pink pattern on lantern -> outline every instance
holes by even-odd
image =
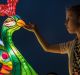
[[[2,58],[5,59],[7,59],[9,56],[7,52],[3,52],[2,54]]]

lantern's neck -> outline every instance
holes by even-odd
[[[21,66],[20,66],[20,62],[17,56],[16,56],[16,54],[15,54],[14,50],[16,51],[16,47],[14,45],[12,40],[12,34],[13,34],[14,30],[11,30],[5,27],[2,27],[1,37],[4,44],[4,45],[10,57],[11,60],[13,64],[13,72],[12,73],[13,73],[12,75],[17,75],[18,74],[20,75],[20,68]],[[16,71],[15,74],[14,73],[14,71],[18,69],[19,71]],[[15,67],[15,64],[17,64],[17,66]],[[13,49],[15,49],[13,50]],[[16,63],[15,62],[16,62]],[[17,63],[18,63],[18,64]]]

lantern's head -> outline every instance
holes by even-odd
[[[3,28],[8,29],[8,30],[11,29],[15,31],[16,30],[21,29],[19,28],[23,27],[24,24],[25,26],[25,22],[22,20],[21,19],[18,15],[14,15],[16,16],[11,16],[6,19],[3,24]]]

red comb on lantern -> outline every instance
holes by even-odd
[[[10,16],[17,14],[16,13],[16,7],[18,0],[7,0],[7,4],[0,4],[0,16],[7,16],[5,15]]]

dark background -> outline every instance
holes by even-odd
[[[7,3],[7,0],[0,0],[0,4],[3,3],[3,4]]]
[[[27,24],[29,20],[38,26],[40,32],[43,37],[48,43],[52,44],[65,42],[74,38],[74,36],[68,34],[67,30],[66,29],[64,24],[65,22],[65,15],[66,7],[73,5],[78,4],[80,3],[80,0],[20,0],[17,6],[17,11],[16,13],[21,17],[22,17]],[[63,55],[51,53],[48,53],[43,50],[37,41],[36,38],[33,33],[32,33],[21,28],[19,31],[15,32],[13,36],[13,40],[15,45],[26,59],[29,62],[39,75],[47,75],[47,73],[52,72],[54,72],[58,74],[59,75],[69,75],[68,70],[68,59],[67,55]],[[0,26],[2,26],[2,23],[5,19],[5,17],[0,17]]]

